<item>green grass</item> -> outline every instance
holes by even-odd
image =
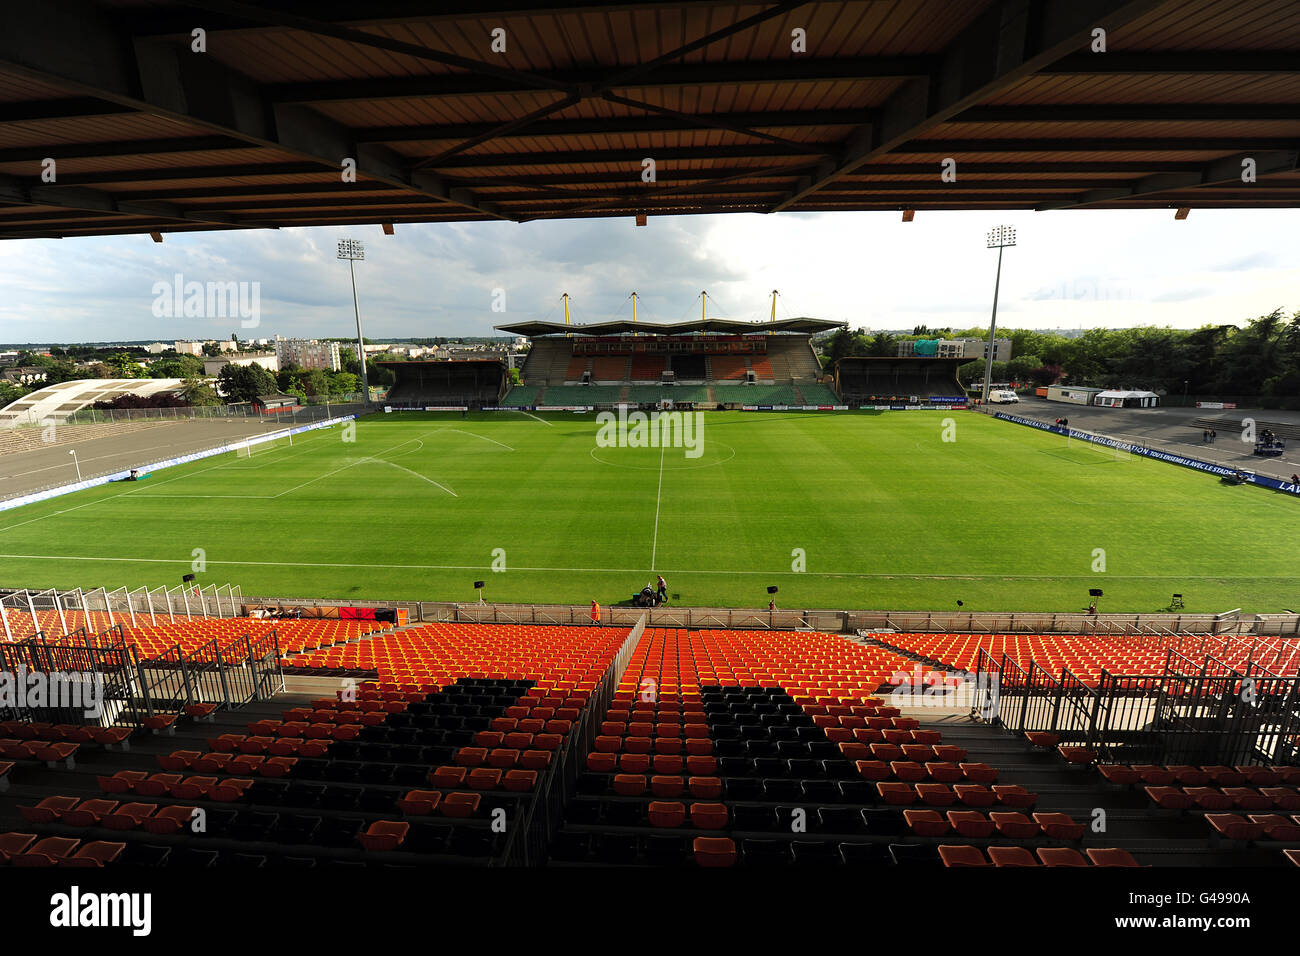
[[[1138,459],[971,413],[707,413],[702,457],[688,460],[680,449],[596,448],[594,415],[377,414],[358,423],[352,444],[338,428],[311,433],[245,460],[228,454],[159,472],[141,484],[113,484],[0,514],[0,582],[9,587],[175,586],[201,548],[207,563],[200,584],[239,583],[245,594],[311,598],[474,600],[473,580],[486,578],[488,600],[618,603],[660,570],[680,604],[762,607],[767,584],[778,584],[780,607],[925,609],[1014,610],[1079,610],[1087,604],[1087,587],[1104,588],[1101,610],[1155,611],[1182,591],[1189,611],[1274,611],[1297,606],[1300,552],[1294,544],[1298,502],[1260,489],[1222,486],[1215,478],[1167,464]],[[941,441],[942,421],[956,420],[956,442]],[[505,549],[506,572],[492,572],[493,549]],[[806,572],[792,572],[793,548],[806,552]],[[1105,549],[1106,571],[1093,573],[1094,549]]]

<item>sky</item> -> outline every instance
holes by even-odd
[[[637,290],[642,321],[679,321],[699,314],[701,289],[709,293],[708,315],[743,320],[768,318],[771,290],[779,290],[777,317],[813,316],[872,330],[988,326],[998,253],[985,247],[985,235],[996,224],[1016,226],[1018,243],[1003,259],[998,310],[999,328],[1070,329],[1154,324],[1186,328],[1209,324],[1238,324],[1281,307],[1288,316],[1300,309],[1300,210],[1194,210],[1183,222],[1161,211],[925,212],[904,224],[898,212],[652,217],[644,228],[627,218],[514,223],[398,224],[390,238],[377,226],[168,234],[159,245],[145,235],[0,242],[0,343],[34,343],[227,337],[232,331],[242,338],[353,336],[355,331],[348,267],[335,257],[337,238],[363,239],[367,259],[357,264],[357,294],[367,337],[492,335],[498,323],[563,318],[560,294],[568,291],[573,322],[590,322],[631,315],[630,291]],[[257,294],[256,326],[221,315],[178,317],[161,314],[159,289],[171,290],[180,274],[184,283],[244,282],[248,302]]]

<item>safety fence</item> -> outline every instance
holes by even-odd
[[[178,619],[239,616],[244,602],[239,585],[185,585],[175,587],[68,590],[49,589],[41,591],[0,589],[0,633],[9,641],[25,638],[39,631],[62,638],[82,627],[95,631],[121,625],[136,627],[174,622]]]
[[[1031,660],[1026,667],[1004,655],[999,659],[979,650],[973,677],[976,690],[970,715],[998,724],[1016,735],[1035,732],[1055,733],[1061,745],[1079,746],[1095,752],[1101,762],[1215,765],[1294,764],[1300,761],[1300,677],[1280,675],[1255,662],[1239,670],[1210,655],[1199,663],[1171,648],[1159,675],[1120,675],[1103,671],[1094,685],[1083,682],[1066,668],[1054,675]]]
[[[178,644],[150,657],[143,657],[119,625],[97,635],[82,629],[54,640],[39,631],[19,641],[0,642],[0,672],[9,691],[0,697],[0,711],[9,719],[91,726],[140,726],[146,719],[181,714],[188,705],[212,704],[219,708],[236,709],[254,700],[268,700],[285,689],[277,634],[273,629],[255,638],[245,635],[221,647],[216,640],[187,651]]]
[[[650,609],[620,605],[601,608],[601,625],[633,627],[644,614],[649,627],[700,629],[799,630],[839,633],[871,632],[1005,634],[1078,634],[1131,639],[1146,647],[1172,648],[1186,654],[1213,653],[1228,638],[1240,638],[1235,652],[1274,668],[1300,665],[1300,614],[1248,614],[1236,609],[1216,614],[1167,612],[1116,614],[1032,612],[968,612],[871,610],[728,608],[665,605]],[[41,630],[68,634],[82,620],[74,615],[57,621],[45,615],[73,610],[101,615],[108,625],[120,622],[134,626],[199,617],[242,617],[250,607],[284,608],[301,617],[329,617],[343,607],[406,611],[409,623],[460,622],[566,626],[592,624],[590,605],[368,600],[332,600],[244,595],[237,584],[74,590],[0,590],[0,617],[10,625],[9,640]]]

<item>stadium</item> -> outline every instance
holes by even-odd
[[[392,384],[342,404],[298,405],[288,396],[97,422],[93,402],[181,387],[182,379],[89,379],[36,389],[0,412],[0,891],[46,915],[49,887],[136,888],[167,897],[172,921],[196,899],[314,899],[345,890],[370,907],[417,906],[430,885],[450,908],[458,880],[489,898],[538,870],[594,892],[611,872],[670,893],[787,886],[810,866],[836,886],[914,905],[1083,892],[1079,887],[1243,887],[1277,900],[1300,863],[1300,631],[1294,539],[1300,412],[1272,408],[1249,420],[1268,439],[1209,447],[1200,436],[1242,428],[1233,408],[1164,407],[1137,391],[991,404],[952,354],[846,355],[824,365],[816,344],[848,323],[775,313],[763,321],[728,318],[499,321],[493,331],[529,342],[522,369],[495,358],[377,362]],[[1300,201],[1295,118],[1300,10],[1262,1],[1248,26],[1226,0],[903,0],[875,3],[372,4],[55,0],[61,19],[19,9],[0,15],[2,238],[40,239],[317,226],[472,222],[764,212],[1091,209],[1292,208]],[[537,45],[512,68],[467,55],[456,37],[500,26]],[[644,190],[625,182],[648,150],[681,174]],[[803,27],[837,38],[793,60],[784,50]],[[945,872],[990,867],[1008,871],[1003,889]],[[934,173],[950,155],[970,174],[953,190]],[[198,11],[210,58],[186,55]],[[1115,899],[1094,920],[1150,913]],[[58,160],[57,183],[32,179],[42,158]],[[1239,185],[1243,155],[1258,163],[1259,185]],[[1115,51],[1091,57],[1099,27]]]

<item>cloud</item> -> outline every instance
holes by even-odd
[[[0,267],[6,275],[6,295],[0,299],[0,339],[12,342],[99,341],[209,337],[238,331],[242,337],[354,335],[350,270],[336,256],[336,239],[350,237],[366,241],[366,260],[355,264],[358,303],[367,336],[491,335],[496,324],[561,316],[560,293],[568,292],[575,322],[631,315],[629,292],[637,290],[642,321],[676,321],[699,314],[701,289],[710,295],[709,314],[742,319],[767,318],[773,289],[780,289],[776,312],[848,321],[853,327],[902,328],[921,323],[962,327],[987,324],[998,256],[984,247],[984,233],[998,221],[1017,227],[1021,244],[1004,252],[1000,277],[999,325],[1028,328],[1121,326],[1157,322],[1181,327],[1243,322],[1282,303],[1288,311],[1300,307],[1300,247],[1277,245],[1275,237],[1294,229],[1291,210],[1199,210],[1187,221],[1175,222],[1168,210],[1040,212],[921,212],[906,225],[893,212],[654,217],[643,228],[626,219],[399,225],[391,238],[374,226],[171,234],[159,245],[142,236],[0,242]],[[244,330],[224,319],[159,319],[152,314],[153,284],[179,274],[186,280],[259,282],[263,317],[260,328]],[[493,291],[505,289],[506,312],[492,312]]]

